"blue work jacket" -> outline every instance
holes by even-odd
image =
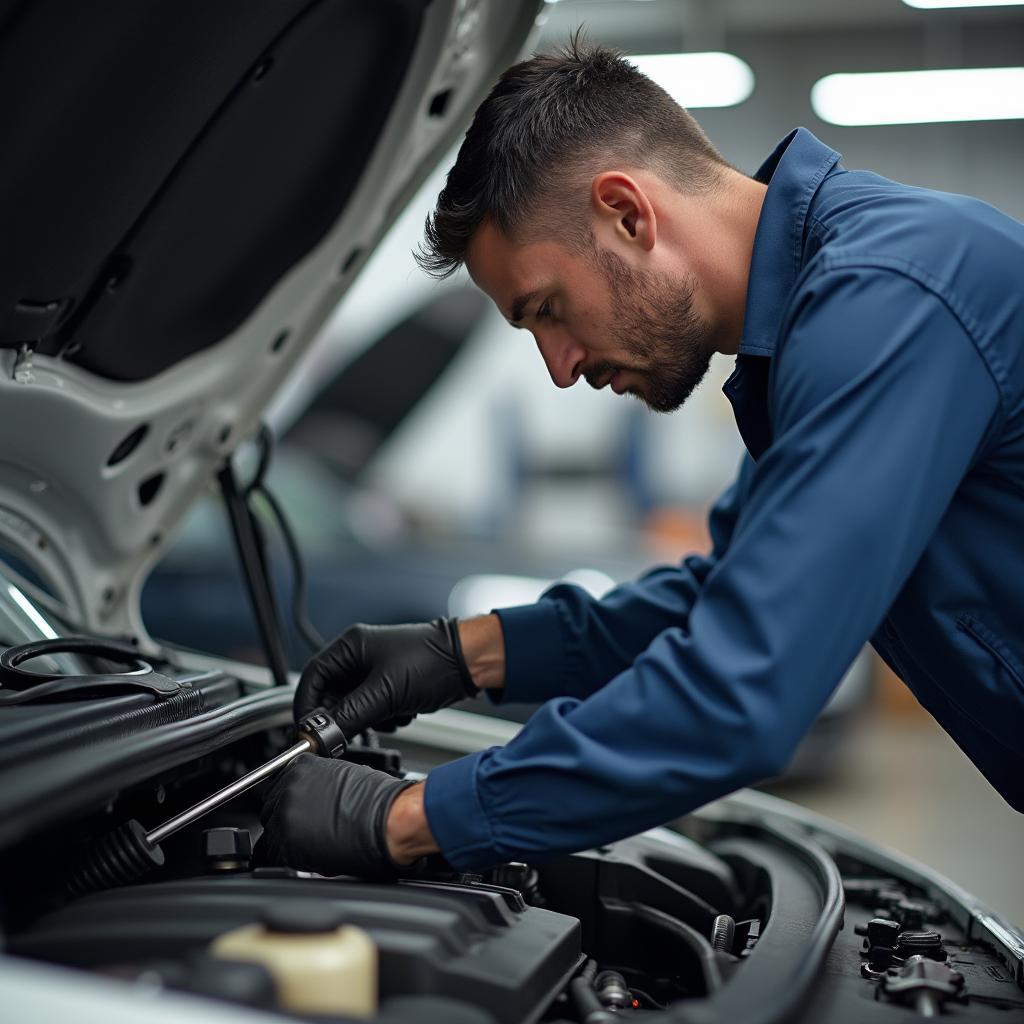
[[[871,644],[1013,807],[1024,812],[1024,226],[977,199],[915,188],[840,166],[840,156],[803,128],[785,138],[755,177],[768,185],[753,248],[743,334],[735,371],[724,386],[748,453],[736,481],[710,514],[713,552],[660,568],[598,600],[571,586],[557,585],[532,606],[499,610],[508,655],[505,701],[545,702],[512,742],[445,764],[430,774],[425,789],[427,820],[446,857],[462,870],[505,860],[533,860],[598,845],[672,819],[738,787],[781,772],[864,642]]]

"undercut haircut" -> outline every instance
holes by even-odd
[[[425,237],[415,257],[421,268],[439,280],[448,277],[464,263],[469,242],[482,223],[489,219],[508,238],[518,240],[553,237],[581,249],[593,238],[587,215],[592,178],[603,170],[630,167],[647,169],[681,192],[701,193],[713,190],[729,167],[690,114],[618,52],[606,47],[584,43],[578,31],[564,47],[509,67],[478,108],[432,214],[426,220]]]

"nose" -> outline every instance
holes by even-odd
[[[553,382],[560,388],[569,388],[577,382],[582,372],[582,367],[586,352],[579,344],[563,334],[551,332],[539,333],[535,332],[534,336],[539,350]]]

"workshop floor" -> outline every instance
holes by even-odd
[[[1024,817],[1008,806],[940,728],[928,718],[894,719],[875,711],[859,722],[845,750],[841,767],[830,778],[806,782],[778,784],[768,787],[775,793],[847,825],[871,839],[916,858],[954,880],[1013,923],[1024,927]]]

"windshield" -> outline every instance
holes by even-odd
[[[34,641],[55,638],[62,635],[54,619],[29,598],[26,592],[8,579],[3,566],[0,562],[0,645],[7,648]],[[30,670],[37,672],[59,672],[65,674],[87,673],[88,669],[79,657],[68,655],[59,655],[54,657],[42,657],[31,660]]]

